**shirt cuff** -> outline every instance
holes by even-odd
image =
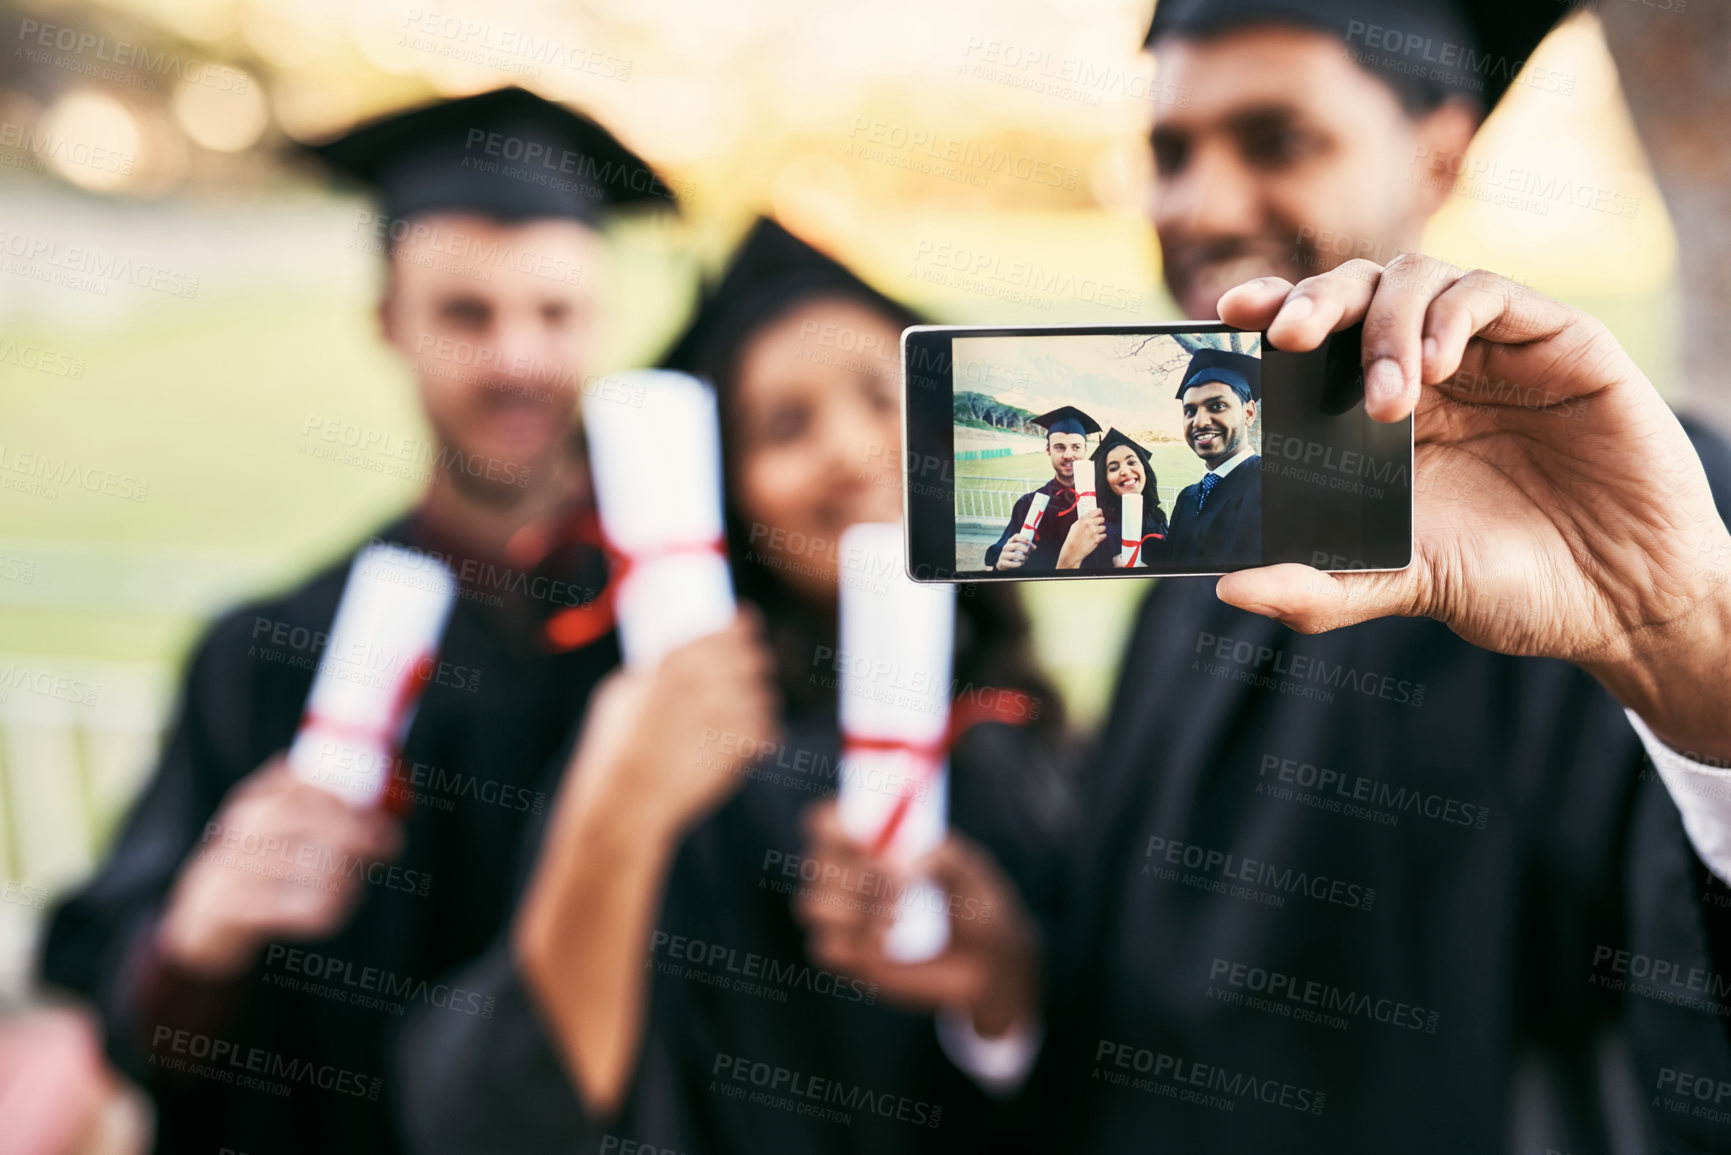
[[[934,1016],[940,1048],[958,1068],[991,1094],[1004,1097],[1015,1093],[1026,1080],[1037,1058],[1043,1039],[1043,1024],[1037,1019],[1018,1022],[1001,1037],[988,1039],[978,1034],[968,1013],[944,1007]]]
[[[1680,814],[1685,831],[1696,853],[1712,873],[1722,881],[1731,884],[1731,772],[1696,761],[1671,748],[1655,735],[1640,717],[1630,709],[1626,714]]]

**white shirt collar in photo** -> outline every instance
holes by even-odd
[[[1223,478],[1244,461],[1255,454],[1247,442],[1244,447],[1235,455],[1209,471]]]

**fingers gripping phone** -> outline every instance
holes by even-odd
[[[1379,425],[1364,411],[1359,329],[1334,334],[1317,350],[1297,354],[1275,349],[1260,335],[1217,323],[997,328],[918,326],[903,332],[905,516],[910,577],[932,581],[1211,575],[1287,561],[1335,571],[1403,569],[1412,560],[1412,421]]]

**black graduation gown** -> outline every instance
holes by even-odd
[[[346,927],[325,941],[268,945],[257,965],[234,983],[206,990],[167,970],[150,979],[148,943],[170,887],[228,790],[292,740],[351,560],[346,558],[292,593],[231,612],[209,631],[190,662],[175,723],[160,764],[97,875],[55,912],[45,944],[44,979],[94,1000],[104,1021],[111,1059],[152,1093],[159,1115],[158,1151],[389,1152],[398,1149],[389,1109],[397,1091],[387,1072],[387,1038],[412,1006],[438,1002],[480,1014],[494,992],[455,992],[437,984],[438,975],[482,951],[500,927],[514,881],[515,853],[525,822],[547,804],[535,782],[570,729],[595,681],[618,661],[612,636],[583,650],[554,655],[539,643],[540,620],[575,597],[588,597],[604,572],[598,556],[565,555],[563,571],[504,576],[489,571],[462,589],[440,651],[441,671],[426,688],[394,775],[415,796],[401,857],[368,886]],[[412,520],[389,527],[381,539],[434,549]]]
[[[994,1103],[941,1053],[931,1018],[889,1008],[868,985],[822,971],[810,964],[790,905],[799,883],[800,811],[831,791],[837,746],[833,717],[826,723],[793,725],[782,748],[760,762],[740,792],[691,834],[678,852],[645,965],[655,969],[645,1039],[629,1100],[611,1124],[586,1117],[502,941],[453,985],[503,991],[489,1020],[421,1008],[410,1017],[399,1052],[405,1083],[418,1089],[404,1120],[414,1150],[422,1155],[465,1152],[570,1153],[610,1150],[608,1137],[692,1155],[703,1153],[1024,1150],[1035,1134],[1025,1105]],[[1020,728],[991,722],[973,727],[956,743],[951,764],[952,824],[990,848],[1040,916],[1051,910],[1070,807],[1067,793],[1039,746]]]
[[[985,565],[989,569],[994,567],[1003,548],[1015,534],[1022,531],[1034,493],[1048,494],[1049,503],[1034,537],[1033,545],[1022,568],[1023,572],[1040,572],[1054,570],[1068,532],[1076,522],[1076,495],[1073,488],[1061,485],[1055,477],[1036,490],[1019,498],[1013,507],[1012,514],[1000,538],[985,551]]]
[[[1222,478],[1199,513],[1200,482],[1184,488],[1176,499],[1164,551],[1167,565],[1189,571],[1222,571],[1261,564],[1261,459],[1254,454]]]
[[[1607,1149],[1594,1047],[1626,1031],[1660,1128],[1697,1127],[1697,1150],[1731,1150],[1731,1126],[1686,1113],[1702,1101],[1675,1089],[1677,1072],[1731,1080],[1724,1017],[1676,1005],[1663,990],[1628,998],[1618,987],[1655,958],[1673,962],[1679,975],[1731,974],[1730,890],[1708,880],[1620,707],[1587,674],[1562,662],[1495,656],[1428,620],[1384,620],[1309,638],[1218,602],[1210,581],[1162,581],[1144,605],[1084,799],[1085,851],[1071,885],[1073,920],[1061,941],[1042,1079],[1057,1095],[1065,1150],[1138,1151],[1155,1135],[1167,1152],[1484,1152],[1504,1149],[1517,1054],[1541,1055],[1560,1097],[1556,1128],[1537,1147],[1580,1153]],[[1722,442],[1699,440],[1724,511],[1731,484]],[[1659,1107],[1668,1068],[1679,1110]]]

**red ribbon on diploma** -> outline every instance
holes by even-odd
[[[619,549],[602,535],[601,544],[609,563],[609,581],[595,599],[585,604],[564,609],[553,615],[545,625],[545,638],[553,649],[564,651],[580,648],[598,639],[614,628],[617,618],[614,602],[617,589],[623,585],[631,569],[650,560],[685,554],[713,554],[725,560],[726,554],[721,539],[664,545],[632,554]]]
[[[903,752],[913,755],[921,764],[917,780],[905,784],[883,826],[870,842],[870,853],[881,857],[893,840],[911,807],[917,787],[936,772],[938,764],[961,736],[976,725],[993,720],[1018,726],[1029,720],[1032,700],[1025,692],[998,690],[993,693],[994,705],[987,707],[975,701],[951,712],[950,724],[942,737],[926,742],[905,739],[870,737],[843,733],[843,757],[864,751]]]
[[[1134,546],[1134,550],[1130,558],[1125,564],[1125,568],[1134,567],[1138,562],[1141,550],[1148,540],[1163,540],[1163,533],[1150,533],[1139,540],[1131,538],[1122,538],[1121,543],[1124,548]]]
[[[380,804],[389,812],[399,817],[406,816],[412,807],[412,798],[407,790],[399,784],[394,773],[395,762],[400,753],[399,745],[404,720],[432,679],[435,671],[435,654],[423,651],[400,672],[392,703],[383,722],[375,725],[339,721],[323,717],[309,710],[303,714],[299,727],[300,731],[328,734],[338,739],[373,744],[388,756],[392,771]]]
[[[1069,506],[1055,510],[1048,508],[1047,512],[1056,517],[1060,517],[1077,509],[1082,495],[1070,487],[1061,487],[1053,493],[1054,498],[1064,493],[1071,493],[1074,498]],[[1094,496],[1091,491],[1088,496]]]

